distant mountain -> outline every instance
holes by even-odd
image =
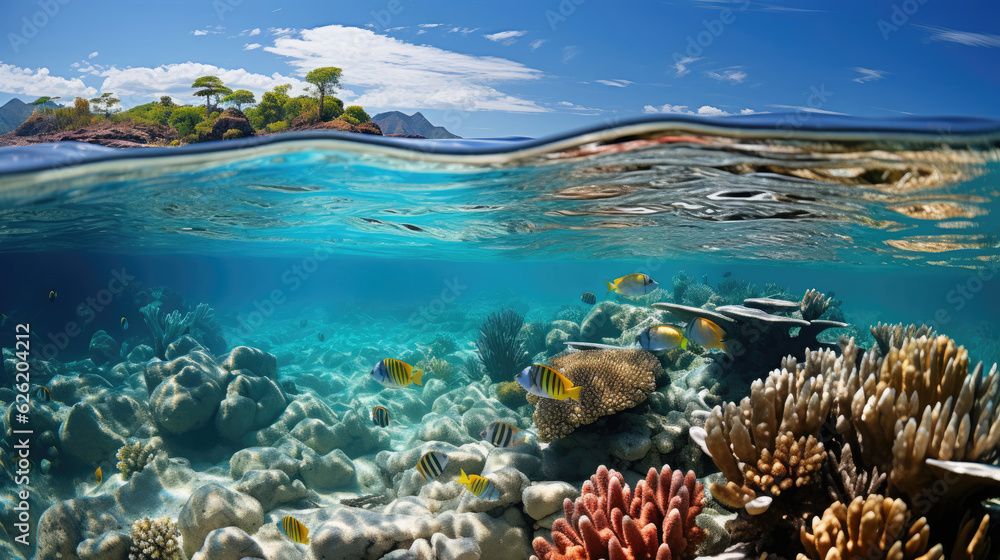
[[[16,98],[15,98],[0,107],[0,134],[10,132],[26,120],[33,112],[36,106],[27,104]],[[56,108],[59,106],[54,103],[48,102],[41,106]]]
[[[462,138],[447,131],[444,127],[433,126],[419,111],[410,116],[396,110],[375,115],[371,120],[377,124],[382,131],[383,135],[397,134],[404,135],[419,135],[426,138],[439,139]]]

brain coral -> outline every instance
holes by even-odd
[[[632,407],[644,401],[647,394],[655,389],[655,379],[664,372],[659,361],[652,353],[641,350],[592,350],[570,353],[551,359],[548,365],[563,374],[576,385],[582,387],[580,401],[539,398],[529,394],[528,401],[536,407],[533,416],[539,438],[545,441],[567,436],[578,426],[589,424],[600,418]]]

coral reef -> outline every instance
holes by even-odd
[[[622,560],[627,559],[688,560],[693,558],[706,533],[694,523],[703,506],[704,490],[693,471],[684,474],[665,465],[661,471],[651,468],[632,492],[621,474],[602,465],[582,487],[581,494],[574,502],[566,498],[563,505],[565,516],[552,524],[552,544],[539,536],[532,544],[536,554],[531,560]]]
[[[527,391],[516,381],[506,381],[496,384],[496,396],[499,401],[506,406],[515,410],[526,403]]]
[[[801,300],[800,311],[803,319],[807,321],[813,321],[819,318],[827,310],[831,303],[831,298],[827,298],[824,294],[813,289],[808,289]]]
[[[930,560],[943,558],[943,546],[938,544],[928,550],[929,536],[926,518],[912,520],[906,504],[900,499],[887,498],[880,495],[873,495],[866,498],[857,497],[846,506],[838,501],[827,508],[821,517],[813,517],[810,534],[803,525],[801,532],[801,542],[807,553],[798,555],[798,560],[826,560],[832,558],[864,558],[873,560],[886,559],[910,560],[915,559]]]
[[[430,375],[437,379],[449,384],[453,382],[453,376],[455,372],[455,367],[450,363],[444,360],[434,357],[430,357],[420,361],[415,365],[415,369],[422,369],[425,373]]]
[[[752,298],[744,301],[744,305],[724,305],[711,310],[670,303],[655,303],[652,307],[669,312],[683,321],[690,322],[698,316],[713,322],[725,331],[724,354],[713,353],[714,369],[755,376],[772,368],[786,355],[801,356],[806,349],[820,349],[835,348],[833,344],[824,343],[817,340],[817,335],[828,328],[847,328],[849,324],[825,320],[805,320],[777,314],[797,311],[801,304],[768,298]],[[793,335],[792,330],[796,328],[798,332]]]
[[[896,325],[884,324],[880,322],[875,326],[870,326],[870,332],[878,346],[881,356],[886,356],[891,348],[901,349],[903,340],[909,338],[919,338],[923,336],[933,337],[937,334],[929,327],[925,325],[918,326],[913,324],[904,326],[902,323]]]
[[[181,560],[183,556],[179,543],[180,531],[176,524],[167,517],[152,520],[148,517],[144,517],[132,524],[130,537],[129,560]]]
[[[155,352],[157,357],[165,359],[165,351],[168,346],[183,335],[191,332],[193,326],[210,322],[214,317],[214,311],[206,303],[198,304],[195,309],[182,315],[179,311],[175,310],[163,315],[161,311],[161,306],[155,302],[139,309],[153,338]]]
[[[144,445],[140,442],[136,442],[132,444],[126,444],[118,450],[116,457],[119,461],[117,467],[121,474],[122,479],[126,480],[130,479],[133,474],[143,470],[152,458],[156,450],[155,446],[152,443]]]
[[[718,283],[716,292],[720,297],[724,305],[730,305],[739,304],[747,299],[759,297],[760,292],[756,285],[746,280],[731,277],[723,280]]]
[[[634,406],[644,401],[647,394],[655,389],[655,379],[664,373],[659,360],[651,353],[641,350],[589,350],[570,353],[554,358],[548,365],[561,373],[576,385],[582,387],[579,401],[540,398],[528,394],[527,399],[535,408],[533,420],[538,430],[538,436],[544,441],[566,436],[579,426],[591,423],[603,416],[611,415]]]
[[[522,340],[518,335],[523,323],[524,316],[510,309],[503,309],[499,312],[491,313],[480,326],[480,335],[476,342],[476,346],[480,360],[489,377],[495,382],[510,380],[515,375],[528,365],[529,359]]]

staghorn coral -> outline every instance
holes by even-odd
[[[499,401],[506,406],[514,410],[523,405],[527,402],[525,398],[528,392],[516,381],[505,381],[496,384],[496,396]]]
[[[875,326],[870,327],[870,333],[877,343],[881,356],[886,356],[890,348],[900,349],[904,339],[909,338],[918,338],[922,336],[934,337],[936,334],[933,329],[925,325],[918,326],[913,324],[904,326],[902,323],[896,325],[884,324],[880,322]]]
[[[184,557],[179,545],[180,533],[176,523],[170,521],[168,517],[157,519],[143,518],[133,523],[130,537],[129,560],[180,560]]]
[[[880,491],[886,480],[886,474],[879,472],[877,467],[873,467],[870,472],[859,468],[854,460],[852,450],[848,444],[843,444],[839,460],[833,450],[828,451],[831,479],[828,486],[832,499],[849,502],[858,497],[864,498]]]
[[[970,373],[968,353],[948,336],[905,338],[898,349],[891,347],[884,359],[867,352],[856,367],[853,358],[844,361],[836,388],[838,407],[837,430],[846,437],[854,439],[865,463],[888,473],[891,486],[915,500],[936,477],[924,461],[928,458],[950,461],[993,462],[1000,454],[1000,378],[995,364],[988,375],[984,375],[981,361]],[[858,353],[852,344],[844,352],[844,356]]]
[[[491,313],[480,326],[480,335],[476,343],[479,358],[485,370],[493,382],[508,381],[530,363],[522,339],[518,336],[523,323],[524,316],[510,309],[503,309],[499,312]]]
[[[980,518],[967,511],[961,524],[952,552],[948,557],[952,560],[984,560],[991,549],[990,526],[990,516],[984,513]]]
[[[122,479],[127,480],[131,478],[132,474],[142,471],[152,458],[156,450],[152,443],[143,446],[141,442],[136,442],[133,444],[126,444],[119,449],[116,456],[119,460],[117,467],[121,473]]]
[[[834,400],[832,389],[836,377],[829,374],[831,364],[841,359],[831,350],[807,354],[803,368],[790,356],[785,358],[780,369],[772,371],[766,379],[753,381],[750,394],[737,405],[731,402],[713,409],[703,428],[692,428],[692,434],[696,441],[704,441],[704,448],[727,479],[727,485],[712,483],[710,492],[720,502],[732,508],[747,507],[748,512],[755,514],[765,512],[774,497],[789,489],[806,485],[817,479],[826,457],[826,450],[815,434],[827,418]]]
[[[800,310],[804,320],[811,321],[818,319],[827,309],[830,306],[831,298],[826,297],[825,294],[813,289],[808,289],[802,299],[800,305]]]
[[[930,532],[925,517],[911,522],[911,516],[903,500],[873,495],[866,498],[857,497],[847,506],[838,501],[828,507],[821,517],[813,517],[811,533],[803,526],[799,535],[807,554],[798,554],[798,560],[828,560],[858,558],[869,560],[891,559],[896,560],[931,560],[943,558],[943,546],[938,544],[928,549]]]
[[[564,500],[565,518],[556,520],[552,527],[552,544],[538,536],[532,544],[536,554],[531,560],[623,560],[627,559],[686,560],[694,558],[697,548],[706,536],[694,521],[702,509],[705,493],[692,470],[685,475],[665,465],[660,472],[650,468],[645,479],[637,484],[634,493],[625,482],[622,475],[601,465],[582,488],[581,495],[574,501]]]
[[[533,418],[540,439],[546,441],[567,436],[578,426],[589,424],[601,417],[613,414],[632,407],[644,401],[647,394],[655,390],[655,379],[664,372],[659,360],[649,352],[633,349],[616,350],[592,350],[569,353],[553,358],[548,365],[561,373],[576,385],[582,387],[579,401],[541,398],[528,394],[527,399],[535,408]]]

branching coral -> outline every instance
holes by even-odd
[[[831,298],[827,298],[824,294],[813,289],[807,290],[800,303],[800,309],[803,319],[810,321],[818,319],[827,309],[831,302]]]
[[[130,537],[129,560],[179,560],[184,557],[179,543],[180,539],[180,532],[176,524],[167,517],[152,520],[147,516],[133,523]]]
[[[879,472],[877,467],[873,467],[871,471],[860,470],[854,460],[853,452],[848,444],[844,444],[841,450],[839,460],[835,455],[833,450],[827,451],[831,467],[830,473],[833,478],[828,486],[833,500],[850,501],[858,497],[865,498],[880,491],[886,480],[886,474]]]
[[[968,353],[947,336],[906,338],[898,349],[891,347],[883,360],[867,353],[857,368],[844,368],[836,390],[840,415],[837,420],[838,431],[850,438],[856,438],[864,462],[889,473],[889,484],[913,498],[920,494],[935,477],[924,461],[928,458],[959,461],[992,462],[1000,453],[1000,379],[995,364],[989,374],[984,376],[982,362],[970,373]]]
[[[931,328],[925,325],[918,326],[913,324],[904,326],[902,323],[896,325],[884,324],[880,322],[875,326],[870,326],[870,332],[878,345],[881,357],[887,355],[890,348],[900,349],[904,339],[909,338],[919,338],[923,336],[933,337],[937,335]]]
[[[116,455],[119,460],[117,466],[123,479],[128,480],[135,473],[142,471],[152,458],[156,449],[151,443],[144,446],[139,441],[132,444],[127,444],[120,448]]]
[[[195,325],[210,321],[214,318],[214,311],[206,303],[198,304],[195,310],[182,315],[179,311],[175,310],[165,315],[161,314],[161,306],[157,303],[152,303],[140,309],[140,311],[153,337],[154,349],[158,358],[165,359],[164,352],[169,345],[184,334],[189,329]]]
[[[696,439],[704,441],[705,448],[728,481],[725,486],[713,483],[710,489],[717,501],[734,508],[746,507],[751,514],[767,510],[773,496],[778,496],[784,491],[811,483],[817,477],[826,457],[825,445],[817,439],[816,433],[827,417],[833,403],[832,388],[836,378],[823,372],[839,359],[833,350],[808,354],[801,369],[791,356],[784,359],[780,370],[775,370],[764,380],[757,380],[751,386],[751,396],[743,399],[740,404],[730,403],[714,408],[703,429],[694,429]]]
[[[529,394],[526,399],[536,407],[533,416],[539,438],[545,441],[567,436],[578,426],[592,423],[599,418],[630,408],[644,401],[647,394],[655,390],[655,379],[663,373],[662,365],[654,355],[642,350],[588,350],[561,355],[550,361],[548,365],[561,373],[576,385],[582,387],[579,401],[539,398]]]
[[[911,522],[910,514],[903,500],[874,495],[867,498],[856,498],[846,506],[838,501],[828,507],[821,517],[813,517],[811,534],[803,525],[800,537],[807,554],[798,554],[798,560],[827,560],[861,558],[872,560],[890,559],[897,560],[930,560],[943,558],[943,548],[939,543],[928,550],[930,530],[924,517]]]
[[[480,335],[476,343],[480,360],[489,377],[495,382],[508,381],[522,369],[528,365],[529,358],[519,334],[524,316],[510,309],[504,309],[499,312],[491,313],[480,327]]]
[[[574,501],[564,500],[565,518],[556,520],[552,527],[553,544],[540,537],[532,542],[536,555],[531,560],[654,560],[687,560],[694,558],[697,548],[705,537],[705,532],[694,523],[702,509],[705,493],[693,470],[685,474],[666,466],[659,472],[651,468],[645,479],[639,482],[633,493],[621,474],[602,465],[582,487],[581,495]]]

